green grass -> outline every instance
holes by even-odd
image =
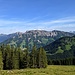
[[[64,45],[66,46],[66,50],[70,50],[71,49],[71,45]]]
[[[44,38],[42,38],[42,43],[45,44],[48,42],[48,39]]]
[[[62,47],[58,47],[58,49],[55,54],[59,53],[63,53],[64,51],[60,48]]]
[[[14,70],[4,70],[0,71],[0,75],[75,75],[75,66],[55,66],[51,65],[51,66],[46,67],[48,68],[42,69],[28,69]]]

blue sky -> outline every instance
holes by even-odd
[[[18,32],[24,32],[28,30],[45,30],[49,31],[54,30],[69,31],[75,31],[75,0],[0,0],[0,33],[4,33],[6,34]]]

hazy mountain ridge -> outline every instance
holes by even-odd
[[[75,31],[72,32],[75,34]]]
[[[20,32],[15,32],[17,33],[7,34],[9,35],[5,34],[0,34],[0,43],[10,38],[18,36],[22,33]]]
[[[60,31],[55,30],[53,31],[37,30],[32,30],[28,31],[24,32],[26,33],[17,32],[12,34],[6,35],[7,37],[7,39],[0,44],[7,44],[12,45],[16,47],[19,46],[17,47],[26,48],[24,47],[29,46],[30,49],[32,49],[32,47],[35,43],[37,47],[39,47],[47,45],[52,42],[62,37],[67,36],[71,36],[75,35],[72,33]]]

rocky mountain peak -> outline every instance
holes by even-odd
[[[25,35],[26,34],[31,35],[44,36],[56,36],[58,34],[54,31],[50,31],[40,30],[32,30],[30,31],[26,31]]]

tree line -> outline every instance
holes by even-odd
[[[47,66],[47,60],[46,53],[44,49],[42,47],[37,50],[36,46],[34,45],[32,50],[30,53],[28,47],[24,49],[18,48],[20,47],[14,48],[13,46],[7,45],[2,45],[0,48],[0,69],[8,70],[9,68],[9,70],[14,69],[18,69],[31,68],[46,68]]]
[[[71,57],[73,58],[60,59],[48,60],[48,65],[75,65],[75,57]]]
[[[72,45],[70,50],[68,52],[67,50],[62,54],[60,55],[63,55],[64,58],[61,57],[63,56],[58,55],[57,54],[55,59],[48,59],[48,64],[51,65],[75,65],[75,45]],[[58,60],[57,57],[60,57]]]

